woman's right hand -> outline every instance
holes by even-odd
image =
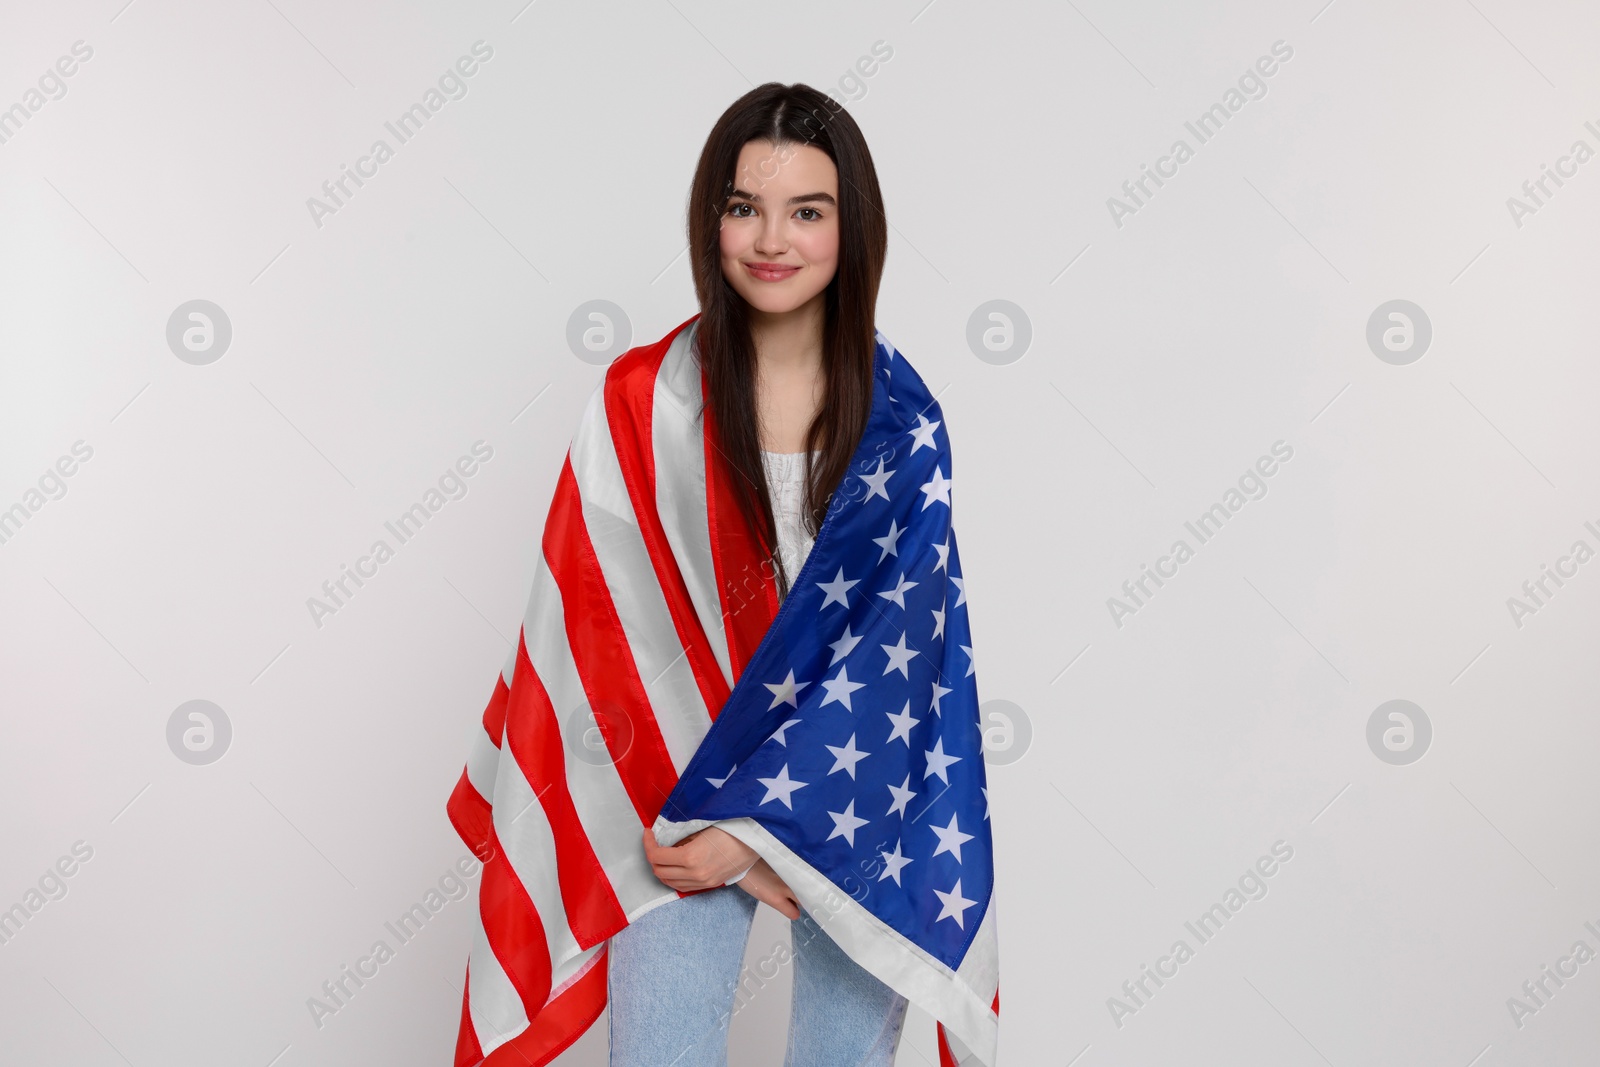
[[[790,887],[778,876],[765,859],[759,859],[753,867],[735,884],[755,898],[770,905],[791,920],[800,918],[800,909],[798,901]]]

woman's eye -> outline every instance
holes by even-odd
[[[750,209],[753,211],[752,205],[745,203],[732,204],[728,209],[728,213],[740,218],[750,217],[748,216],[739,214],[740,209]]]
[[[814,218],[807,219],[804,221],[815,221],[820,218],[820,213],[816,208],[804,207],[798,210],[801,212],[811,212]]]

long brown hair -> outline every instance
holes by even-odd
[[[791,582],[776,551],[776,529],[761,456],[756,392],[756,356],[748,318],[748,304],[726,280],[721,270],[720,231],[741,149],[749,141],[771,141],[775,147],[813,145],[829,155],[838,172],[840,246],[836,274],[825,289],[822,368],[826,381],[822,402],[806,433],[804,452],[821,451],[815,465],[806,457],[807,485],[803,515],[810,535],[817,534],[830,496],[840,481],[865,429],[871,406],[875,342],[875,305],[887,249],[887,224],[874,165],[860,128],[837,101],[807,85],[769,82],[749,91],[726,110],[711,130],[697,164],[688,205],[688,240],[695,286],[701,309],[695,339],[708,388],[704,403],[712,412],[722,459],[733,473],[741,512],[774,560],[783,596]]]

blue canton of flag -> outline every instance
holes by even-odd
[[[952,970],[959,966],[993,898],[993,859],[974,661],[961,565],[952,526],[952,453],[941,410],[916,372],[880,333],[877,337],[873,407],[867,428],[791,592],[666,803],[661,818],[682,825],[749,817],[876,918]]]

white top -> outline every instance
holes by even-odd
[[[805,471],[805,453],[780,453],[763,450],[762,454],[779,542],[779,554],[790,582],[797,576],[815,541],[806,531],[804,519]],[[820,450],[811,453],[813,463],[821,456]]]

